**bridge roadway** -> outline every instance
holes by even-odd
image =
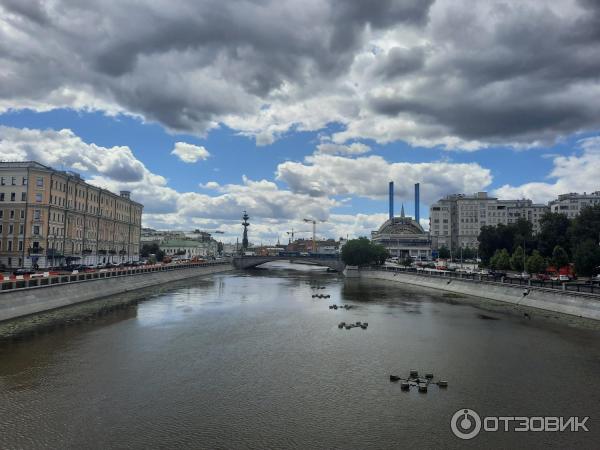
[[[258,266],[265,263],[275,261],[301,261],[330,268],[340,272],[344,271],[345,265],[338,257],[329,255],[318,256],[314,255],[308,256],[237,256],[233,258],[234,267],[238,269],[246,269]]]

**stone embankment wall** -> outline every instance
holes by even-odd
[[[381,270],[360,270],[360,278],[372,278],[432,288],[455,293],[479,297],[518,305],[591,319],[600,320],[600,296],[588,294],[533,287],[508,285],[503,283],[498,283],[473,280],[464,280],[453,278],[435,277],[413,273],[393,272]]]
[[[225,271],[233,270],[233,265],[229,263],[207,264],[167,267],[161,268],[157,270],[132,272],[131,271],[113,272],[109,276],[104,273],[102,277],[90,278],[90,274],[81,274],[77,276],[63,276],[59,283],[0,291],[0,322],[92,300],[174,281]]]

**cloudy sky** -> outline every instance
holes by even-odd
[[[386,189],[390,178],[396,182],[396,204],[413,214],[412,184],[421,182],[421,210],[426,225],[428,205],[446,194],[486,190],[504,198],[527,197],[543,203],[563,192],[600,190],[600,4],[592,0],[519,1],[401,0],[202,0],[134,0],[82,2],[78,0],[0,0],[0,160],[36,160],[56,168],[76,170],[92,183],[115,190],[128,188],[145,207],[144,225],[159,228],[226,230],[225,241],[240,235],[240,214],[245,208],[251,216],[253,242],[287,240],[286,231],[310,229],[302,220],[305,216],[322,220],[317,234],[334,237],[367,234],[387,217]]]

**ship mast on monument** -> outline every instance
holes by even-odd
[[[248,238],[247,229],[250,224],[249,225],[248,219],[250,218],[246,211],[244,211],[242,218],[243,220],[242,225],[244,229],[243,234],[242,247],[242,251],[243,251],[247,250],[248,246]]]

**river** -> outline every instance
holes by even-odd
[[[277,264],[263,270],[225,273],[179,283],[170,291],[158,293],[127,309],[87,322],[22,341],[0,345],[0,448],[209,448],[441,448],[516,447],[597,448],[600,434],[600,331],[510,314],[499,308],[489,311],[438,292],[377,281],[351,280],[308,266]],[[481,416],[589,416],[587,432],[482,432],[469,442],[457,439],[450,430],[450,417],[461,408],[473,409]],[[399,383],[390,383],[389,374],[406,376],[411,368],[449,380],[446,390],[431,384],[427,393],[401,391]],[[338,322],[368,321],[368,328],[338,329]],[[329,304],[352,305],[352,309],[330,310]],[[332,296],[327,299],[312,298],[316,293]]]

